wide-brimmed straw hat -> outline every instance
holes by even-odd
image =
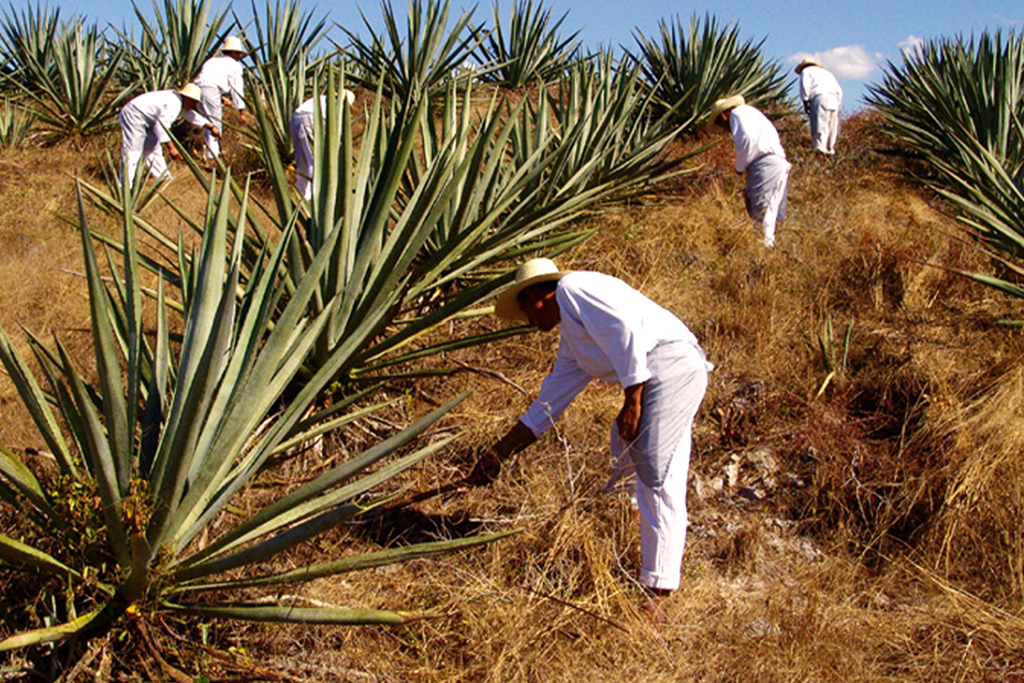
[[[179,95],[196,101],[200,101],[202,96],[202,92],[199,86],[194,83],[188,83],[177,91]]]
[[[746,104],[744,97],[741,94],[732,96],[717,100],[712,107],[708,120],[708,125],[713,125],[721,113],[739,106]]]
[[[795,68],[795,73],[800,74],[803,69],[809,66],[813,66],[822,67],[822,63],[812,57],[807,57],[798,64]]]
[[[505,319],[523,322],[529,322],[518,304],[517,298],[520,292],[529,286],[548,281],[556,281],[573,271],[560,271],[552,260],[545,258],[537,258],[524,263],[517,269],[514,283],[499,293],[495,305],[495,314]]]
[[[233,52],[245,54],[247,52],[241,40],[237,37],[233,36],[228,36],[225,40],[221,50],[223,52]]]

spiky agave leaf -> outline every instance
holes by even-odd
[[[869,87],[869,101],[882,112],[884,130],[922,156],[934,173],[925,181],[962,213],[958,218],[998,263],[1017,278],[1024,277],[1024,81],[1024,36],[997,32],[966,40],[960,37],[928,41],[916,51],[905,55],[902,66],[888,65],[882,84]],[[1014,279],[985,273],[956,271],[1019,299],[1024,292]]]
[[[252,36],[243,30],[241,36],[249,51],[255,68],[246,88],[260,103],[266,116],[260,120],[259,132],[246,131],[246,138],[258,149],[265,144],[274,144],[285,159],[290,157],[289,117],[309,95],[320,68],[334,57],[334,50],[321,50],[319,46],[326,36],[329,28],[325,17],[316,19],[312,11],[303,10],[298,0],[272,3],[268,1],[261,13],[252,0],[253,27]]]
[[[121,105],[132,93],[115,87],[123,50],[108,41],[95,24],[87,25],[82,19],[75,17],[65,22],[59,21],[59,12],[30,7],[20,15],[4,15],[6,26],[0,37],[6,52],[15,55],[15,72],[6,79],[16,84],[29,104],[46,140],[78,139],[107,132],[116,126],[116,116]]]
[[[29,108],[5,96],[0,109],[0,149],[14,149],[20,147],[29,137],[35,121],[35,116]]]

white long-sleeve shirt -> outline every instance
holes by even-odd
[[[839,110],[842,98],[842,90],[835,76],[823,67],[809,66],[802,69],[800,76],[799,94],[802,101],[807,102],[817,97],[821,99],[821,107],[830,110]]]
[[[218,55],[207,60],[203,65],[195,81],[201,87],[217,87],[222,95],[230,94],[232,103],[237,110],[245,109],[243,67],[239,61],[227,55]]]
[[[735,170],[740,173],[744,172],[753,161],[767,154],[777,154],[785,160],[786,156],[777,131],[769,119],[757,109],[749,105],[741,105],[732,109],[729,119],[729,123],[736,155]]]
[[[126,122],[133,126],[139,126],[145,130],[152,130],[158,143],[163,144],[170,141],[169,130],[182,110],[182,98],[175,90],[168,89],[143,93],[130,100],[125,106],[121,116],[122,126]]]
[[[571,273],[559,280],[556,297],[560,312],[560,342],[553,369],[542,383],[538,396],[521,420],[537,437],[552,426],[579,392],[594,378],[628,387],[652,378],[647,363],[648,354],[658,343],[681,340],[697,345],[697,338],[677,317],[619,279],[596,272],[579,271]]]

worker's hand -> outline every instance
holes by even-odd
[[[170,144],[167,147],[168,154],[172,160],[182,160],[182,155],[174,145]]]
[[[633,441],[638,436],[642,412],[642,394],[644,385],[641,383],[625,388],[623,405],[616,419],[619,434],[626,443]]]
[[[477,487],[489,485],[499,476],[501,468],[501,460],[495,452],[492,450],[481,456],[475,465],[473,470],[465,480],[465,483],[471,486]]]
[[[239,110],[239,115],[240,121],[242,125],[247,125],[247,119],[245,110]]]
[[[220,139],[221,135],[220,131],[214,126],[211,124],[207,124],[206,128],[213,136],[215,138]]]

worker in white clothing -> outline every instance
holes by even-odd
[[[170,179],[168,167],[161,147],[170,141],[170,128],[182,111],[194,112],[200,103],[201,91],[197,85],[191,83],[178,90],[163,90],[144,93],[130,100],[120,111],[119,120],[122,136],[122,177],[131,188],[139,162],[143,159],[151,176],[156,179]],[[173,159],[180,159],[180,155],[174,145],[169,145],[168,152]]]
[[[795,70],[799,77],[799,95],[810,123],[813,150],[826,155],[833,155],[835,151],[835,143],[840,129],[840,109],[843,93],[836,77],[822,66],[816,59],[808,57],[799,63]]]
[[[195,81],[202,91],[201,105],[198,112],[213,125],[209,127],[204,126],[205,153],[206,159],[215,159],[220,157],[220,139],[223,132],[223,99],[228,96],[239,114],[242,124],[246,123],[244,92],[244,79],[241,61],[247,54],[241,40],[233,36],[227,37],[219,55],[211,58],[204,63]]]
[[[763,229],[763,243],[766,248],[774,246],[777,222],[785,220],[791,164],[787,160],[777,130],[765,115],[755,108],[746,104],[743,96],[737,95],[715,101],[708,122],[731,133],[736,156],[735,169],[738,174],[747,173],[744,196],[747,213],[754,220],[760,223]]]
[[[290,118],[289,129],[295,155],[296,177],[296,188],[306,201],[312,199],[312,181],[314,166],[313,154],[314,108],[314,97],[303,102],[295,111]],[[341,95],[347,106],[351,106],[355,100],[355,94],[347,89],[342,89]],[[326,115],[326,95],[319,96],[321,116]]]
[[[621,385],[624,403],[610,431],[614,481],[632,474],[639,513],[642,566],[639,579],[649,592],[648,613],[662,619],[665,598],[680,585],[687,522],[686,495],[693,420],[706,390],[710,366],[694,335],[677,317],[619,279],[598,272],[561,272],[549,259],[533,259],[518,268],[513,285],[498,294],[495,314],[548,331],[560,325],[560,342],[553,368],[543,381],[537,398],[504,437],[479,459],[467,482],[476,485],[487,485],[499,475],[502,462],[528,446],[553,425],[574,398],[594,378]]]

